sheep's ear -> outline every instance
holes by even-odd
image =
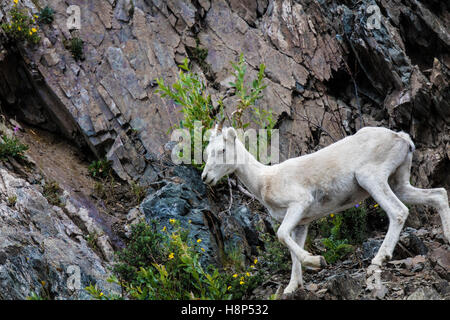
[[[236,130],[232,127],[231,127],[227,129],[225,134],[224,136],[227,141],[234,142],[237,136],[237,134]]]

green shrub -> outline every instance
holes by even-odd
[[[105,178],[109,176],[111,172],[112,167],[112,161],[105,159],[101,159],[99,160],[93,161],[88,167],[89,172],[92,177],[102,179],[100,178]]]
[[[251,88],[248,88],[245,83],[245,77],[247,66],[243,55],[241,53],[238,64],[232,63],[232,66],[235,71],[234,75],[235,81],[228,84],[235,89],[235,94],[239,99],[238,104],[233,114],[233,127],[246,129],[249,125],[249,123],[242,123],[242,117],[245,111],[251,107],[254,106],[257,101],[262,98],[262,92],[267,86],[263,84],[265,66],[264,64],[260,64],[259,70],[257,78],[253,80]],[[271,116],[271,112],[267,113],[262,113],[258,108],[252,108],[253,112],[256,116],[259,123],[264,129],[269,123],[273,123]],[[269,120],[268,116],[270,116],[270,122]]]
[[[188,59],[185,58],[182,65],[178,65],[182,69],[179,73],[179,77],[172,87],[166,86],[162,78],[157,79],[158,88],[156,92],[160,94],[162,98],[168,98],[173,100],[178,105],[182,107],[181,111],[184,116],[179,125],[176,125],[175,128],[184,128],[194,130],[194,121],[200,121],[203,127],[208,129],[212,127],[216,118],[212,115],[214,108],[212,102],[211,95],[206,92],[206,84],[200,79],[198,75],[190,71]]]
[[[325,260],[329,263],[334,263],[339,260],[345,257],[345,256],[353,251],[353,247],[348,243],[347,239],[343,239],[339,238],[341,235],[341,228],[343,220],[342,214],[333,217],[332,222],[333,226],[331,229],[331,233],[329,237],[322,240],[322,242],[326,249],[324,256]]]
[[[367,210],[363,205],[358,205],[354,207],[347,210],[340,214],[342,221],[339,230],[338,239],[347,239],[350,244],[361,244],[367,239],[368,233]]]
[[[42,9],[39,13],[39,21],[46,24],[51,24],[54,20],[54,11],[51,7],[47,6],[46,7]]]
[[[26,145],[21,143],[17,137],[15,137],[9,138],[8,136],[4,135],[2,137],[3,142],[1,143],[0,144],[0,159],[7,159],[8,157],[12,157],[18,159],[25,159],[25,152],[30,148]]]
[[[76,61],[84,59],[83,58],[83,51],[84,53],[83,47],[84,43],[83,40],[77,37],[75,37],[71,39],[69,45],[69,49],[73,57]]]
[[[131,239],[126,248],[117,254],[117,262],[113,269],[115,275],[110,280],[120,285],[129,298],[138,300],[171,299],[239,299],[255,287],[257,279],[253,268],[238,273],[233,270],[224,270],[211,265],[205,268],[200,263],[200,259],[205,250],[201,244],[201,240],[195,241],[189,238],[189,231],[180,228],[178,220],[170,219],[171,227],[161,227],[154,221],[149,225],[142,223],[133,226]],[[96,286],[92,285],[85,289],[96,299],[110,299],[112,296],[105,296]]]
[[[19,8],[16,3],[9,12],[8,14],[10,17],[10,22],[0,25],[4,31],[9,37],[15,41],[25,41],[34,44],[40,43],[40,38],[38,34],[38,27],[36,24],[36,19],[28,14],[27,9]]]
[[[289,251],[287,247],[279,241],[275,235],[268,233],[261,233],[260,237],[264,244],[263,248],[259,248],[260,264],[259,269],[265,273],[269,274],[273,274],[275,272],[289,272],[291,269],[291,256]]]
[[[146,267],[152,264],[163,260],[165,249],[164,245],[166,238],[164,234],[157,229],[157,222],[153,220],[151,224],[141,223],[132,225],[130,240],[126,248],[117,253],[117,262],[114,266],[113,271],[122,281],[133,283],[137,278],[137,273],[142,267]]]
[[[212,128],[214,124],[218,119],[218,112],[223,119],[224,114],[222,97],[217,102],[217,107],[213,106],[211,95],[208,94],[206,84],[202,81],[198,75],[191,72],[187,58],[185,58],[183,64],[179,65],[180,69],[178,80],[171,87],[165,84],[163,79],[157,79],[158,88],[156,92],[163,98],[167,98],[173,100],[177,105],[181,106],[180,112],[182,112],[184,117],[179,124],[169,129],[187,129],[192,138],[194,135],[195,122],[200,122],[202,127],[202,137],[207,130]],[[246,110],[251,109],[252,111],[250,115],[256,124],[269,130],[268,139],[275,124],[271,110],[264,110],[255,107],[256,101],[262,97],[262,91],[267,86],[263,84],[264,77],[265,65],[261,63],[258,74],[257,79],[253,80],[251,88],[246,85],[244,79],[246,72],[246,63],[243,55],[241,53],[238,64],[233,64],[235,81],[230,83],[239,99],[232,118],[232,126],[237,129],[246,129],[251,123],[242,123],[242,116]],[[206,58],[207,50],[198,48],[194,53],[195,59],[201,61]],[[191,149],[193,154],[197,152],[202,154],[204,149],[207,145],[209,141],[203,141],[202,150],[195,150],[193,138]]]
[[[330,237],[332,229],[338,218],[339,224],[339,228],[335,230],[335,239],[347,239],[350,244],[360,244],[366,240],[368,235],[368,211],[365,205],[359,204],[339,214],[335,219],[333,213],[328,217],[322,218],[314,222],[311,229],[316,231],[321,237]]]
[[[334,239],[334,237],[329,237],[331,238],[326,238],[322,240],[322,242],[326,249],[326,251],[323,256],[328,263],[332,264],[339,260],[340,260],[347,256],[349,253],[353,252],[353,247],[349,244],[348,244],[346,239],[341,240],[337,239]]]

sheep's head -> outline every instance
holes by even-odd
[[[207,148],[205,149],[206,163],[202,175],[202,179],[206,184],[215,185],[222,177],[235,171],[237,165],[236,158],[236,141],[237,133],[234,128],[222,128],[223,124],[223,120],[212,132]]]

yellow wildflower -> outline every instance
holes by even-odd
[[[19,25],[18,27],[18,31],[21,31],[21,27]]]
[[[46,285],[46,282],[45,281],[41,281],[41,285],[44,286]]]
[[[104,293],[102,291],[99,295],[100,297],[104,295]]]
[[[30,35],[34,34],[30,31],[29,34]]]
[[[202,241],[202,239],[197,239],[197,243],[201,243]]]
[[[258,263],[258,259],[256,257],[254,260],[254,264],[257,264]]]
[[[200,249],[202,250],[200,251],[205,252],[205,249],[203,248]]]
[[[239,275],[235,274],[234,273],[233,278],[237,278],[238,276]]]
[[[14,0],[14,3],[17,4],[18,4],[18,1],[20,0]]]
[[[188,223],[191,224],[192,222],[192,220],[188,220]]]
[[[166,232],[167,229],[165,225],[162,230],[164,232]]]
[[[233,287],[229,286],[227,288],[228,291],[232,289],[231,288]]]
[[[36,28],[32,28],[31,30],[33,33],[37,32],[37,29]]]
[[[380,204],[376,204],[375,203],[374,208],[377,208],[379,205]]]
[[[333,212],[332,214],[331,212],[330,217],[333,218],[334,216]]]
[[[177,221],[175,219],[171,219],[168,221],[172,224],[173,224]]]
[[[174,253],[173,252],[169,254],[168,259],[170,260],[174,258]]]
[[[40,17],[38,15],[34,15],[34,16],[36,19]]]
[[[240,285],[242,285],[246,283],[244,281],[240,281]]]
[[[248,272],[246,272],[246,276],[249,277],[250,277],[250,273]]]
[[[250,268],[254,269],[256,267],[253,265],[251,265]]]

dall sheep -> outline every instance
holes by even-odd
[[[243,144],[237,137],[235,128],[222,128],[223,122],[214,129],[205,152],[207,160],[202,175],[203,182],[214,186],[223,176],[234,173],[245,186],[268,210],[272,217],[281,223],[277,233],[278,239],[289,248],[293,262],[290,282],[283,293],[290,293],[303,285],[301,264],[317,268],[327,266],[323,256],[315,256],[303,249],[309,224],[316,219],[345,210],[352,207],[370,196],[384,209],[389,219],[389,227],[381,247],[371,262],[370,270],[379,269],[384,261],[391,259],[400,234],[409,212],[404,203],[428,205],[437,209],[441,218],[445,237],[450,243],[450,212],[447,193],[444,188],[424,189],[413,187],[410,183],[410,174],[414,145],[408,134],[377,127],[364,127],[356,133],[311,154],[289,159],[279,164],[269,166],[261,164],[248,152]],[[230,161],[222,161],[225,154],[227,159],[246,158],[246,162]]]

